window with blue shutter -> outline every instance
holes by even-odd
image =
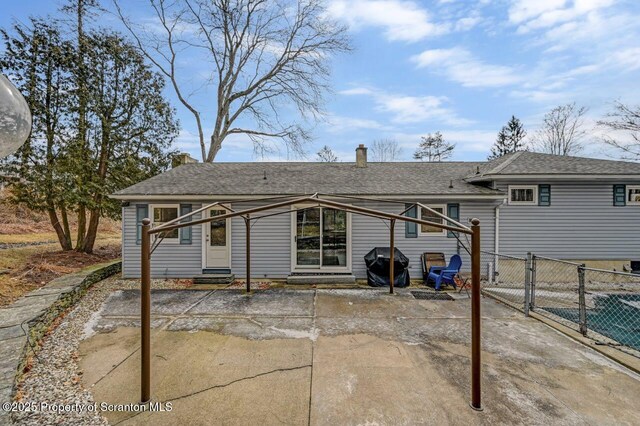
[[[460,205],[457,203],[449,203],[451,204],[447,204],[447,216],[452,219],[459,222],[460,210]],[[458,234],[455,232],[451,231],[447,231],[447,237],[449,238],[453,238]],[[449,222],[445,223],[450,225],[450,223]]]
[[[619,185],[613,185],[613,205],[616,206],[625,206],[626,204],[626,185],[622,185],[618,184]]]
[[[551,198],[550,189],[550,185],[546,184],[542,185],[539,185],[538,192],[538,205],[541,206],[550,206],[550,196]]]
[[[417,238],[418,232],[417,224],[412,222],[407,221],[405,224],[405,238]],[[410,207],[413,205],[411,204],[405,204],[405,209],[410,209],[406,211],[405,216],[415,218],[417,218],[417,206]]]
[[[190,226],[188,227],[180,228],[180,244],[192,244],[192,227]],[[180,204],[180,216],[190,213],[192,210],[192,204]],[[191,216],[181,221],[183,223],[191,221]]]
[[[148,204],[137,204],[136,207],[136,244],[141,244],[142,226],[142,220],[149,217],[149,213]]]

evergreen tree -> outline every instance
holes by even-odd
[[[455,148],[455,144],[451,144],[445,141],[441,132],[437,131],[433,135],[429,133],[426,137],[423,136],[418,148],[413,155],[413,158],[418,160],[432,162],[437,162],[445,160],[451,157]]]
[[[527,150],[524,140],[527,134],[520,120],[514,116],[512,116],[508,123],[499,131],[496,141],[491,149],[491,154],[487,159],[492,160],[507,154],[519,151]]]
[[[63,250],[71,250],[73,246],[68,216],[72,212],[78,216],[76,250],[89,253],[93,250],[100,218],[104,216],[120,218],[119,204],[106,195],[159,173],[169,166],[169,146],[178,134],[178,124],[174,117],[174,111],[161,95],[165,83],[161,76],[150,69],[137,49],[116,33],[105,30],[85,32],[86,44],[91,47],[84,56],[83,91],[78,88],[77,45],[71,37],[65,37],[58,21],[32,19],[29,27],[16,23],[11,34],[4,30],[0,31],[6,47],[0,56],[0,69],[11,77],[32,108],[33,126],[31,137],[20,150],[2,164],[2,174],[10,185],[13,202],[47,213]],[[80,108],[79,97],[84,97],[84,107]],[[78,117],[81,113],[85,116],[81,121]]]

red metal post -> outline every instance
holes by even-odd
[[[246,227],[246,292],[249,293],[251,292],[251,282],[250,284],[251,276],[251,267],[250,236],[251,226],[249,217],[248,213],[244,219]]]
[[[482,411],[481,394],[481,304],[480,281],[480,222],[478,218],[472,219],[471,256],[472,263],[471,268],[472,295],[471,306],[472,343],[471,354],[471,407],[475,410]]]
[[[142,222],[141,239],[141,402],[145,403],[149,401],[151,397],[151,356],[150,352],[151,316],[151,296],[150,261],[151,251],[150,236],[149,231],[151,222],[149,218],[145,218]]]
[[[391,219],[390,222],[390,294],[394,294],[394,261],[395,263],[394,254],[394,245],[395,233],[394,231],[396,219]]]

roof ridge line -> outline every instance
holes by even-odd
[[[494,168],[481,175],[483,175],[496,174],[505,168],[509,165],[526,151],[517,151],[508,159]]]

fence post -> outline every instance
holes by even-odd
[[[530,311],[535,309],[535,290],[536,284],[537,262],[535,254],[531,254],[531,263],[530,286],[529,307]]]
[[[578,280],[579,310],[579,330],[582,335],[585,336],[587,335],[587,321],[586,310],[585,287],[585,269],[586,265],[583,264],[577,267],[578,275]]]
[[[531,252],[528,252],[526,257],[525,264],[525,271],[524,294],[524,313],[525,317],[529,317],[530,299],[530,292],[532,264],[532,256]]]

